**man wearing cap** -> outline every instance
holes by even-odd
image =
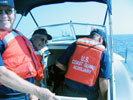
[[[12,0],[0,0],[0,54],[1,52],[0,57],[0,100],[29,100],[28,95],[28,94],[32,94],[37,96],[40,100],[58,100],[53,93],[51,93],[48,89],[39,87],[33,84],[35,78],[38,79],[43,77],[39,74],[39,70],[38,70],[40,65],[39,61],[35,58],[37,58],[31,47],[31,46],[28,40],[18,31],[13,29],[13,25],[16,15],[16,11],[14,8],[14,1]]]
[[[32,44],[35,51],[38,51],[42,49],[43,47],[47,45],[47,40],[51,40],[52,38],[52,36],[47,33],[46,29],[38,29],[34,31],[32,36],[30,40]],[[41,54],[37,53],[36,54],[38,57],[41,62],[43,58],[42,58]]]
[[[47,40],[51,40],[52,38],[52,36],[47,33],[46,29],[39,28],[41,29],[38,29],[34,31],[30,40],[32,44],[36,54],[42,66],[42,72],[44,69],[44,63],[42,55],[41,56],[40,52],[37,52],[47,45]],[[35,84],[40,85],[38,86],[42,85],[42,83],[40,84],[39,82],[35,81]],[[36,96],[32,95],[30,95],[30,98],[36,98]]]
[[[70,96],[79,97],[85,97],[89,100],[98,100],[99,94],[98,90],[100,89],[101,94],[103,98],[102,100],[106,100],[109,78],[110,78],[109,61],[109,56],[105,48],[106,47],[105,36],[106,36],[104,32],[100,29],[95,29],[91,31],[89,38],[81,38],[79,39],[75,42],[71,44],[57,60],[56,66],[62,70],[66,72],[65,75],[65,79],[64,84],[57,89],[55,93],[58,95]]]
[[[33,45],[35,50],[37,51],[40,50],[46,45],[47,41],[47,40],[51,40],[52,39],[51,35],[48,34],[46,30],[47,29],[37,29],[39,30],[35,30],[33,34],[31,39],[30,40]]]

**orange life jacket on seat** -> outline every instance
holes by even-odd
[[[14,31],[10,32],[12,31],[0,31],[0,38],[3,43],[5,47],[5,51],[3,52],[2,57],[4,63],[7,69],[8,69],[14,72],[24,79],[28,78],[35,77],[37,81],[40,81],[43,77],[44,79],[44,76],[42,72],[43,72],[43,69],[37,57],[33,51],[31,47],[30,43],[27,38],[23,36],[20,32],[14,30]]]
[[[89,86],[93,86],[95,83],[98,76],[100,67],[100,63],[101,55],[105,48],[104,46],[100,44],[96,41],[88,38],[83,38],[79,39],[76,43],[76,47],[75,51],[70,59],[68,66],[68,70],[65,76],[67,78],[72,80]]]

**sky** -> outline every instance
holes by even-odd
[[[103,19],[105,14],[106,9],[105,11],[106,6],[103,4],[101,4],[97,3],[92,5],[92,2],[88,7],[88,3],[77,3],[79,4],[69,3],[65,3],[65,5],[60,4],[52,5],[45,6],[43,10],[41,7],[38,7],[34,9],[31,11],[36,20],[39,25],[45,25],[69,22],[71,19],[73,22],[77,22],[94,23],[103,23]],[[112,0],[112,24],[113,34],[133,34],[133,0]],[[36,29],[36,26],[31,18],[30,14],[27,15],[27,16],[22,19],[17,29],[23,33],[28,34],[32,32],[32,31]],[[17,15],[14,27],[15,27],[20,17],[20,15]],[[76,5],[76,8],[75,6]]]
[[[112,0],[112,8],[113,12],[112,16],[113,24],[112,23],[113,28],[113,32],[117,34],[133,34],[133,0]]]

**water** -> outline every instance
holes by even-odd
[[[130,50],[133,54],[133,34],[125,34],[123,35],[113,35],[113,50],[116,54],[117,53],[123,57],[125,57],[126,53],[126,49]]]

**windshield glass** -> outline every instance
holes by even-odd
[[[55,39],[56,41],[65,40],[74,40],[78,38],[79,37],[87,36],[88,37],[90,33],[90,31],[94,28],[99,28],[103,30],[104,30],[104,26],[100,25],[91,24],[83,23],[74,23],[70,21],[69,23],[65,23],[57,24],[42,26],[39,28],[45,28],[49,34],[51,34],[53,42]],[[29,38],[31,38],[32,33],[27,36]]]
[[[98,24],[102,25],[104,21],[104,17],[106,12],[106,8],[107,8],[105,4],[98,3],[94,2],[87,2],[79,3],[75,3],[65,2],[67,3],[56,4],[48,5],[37,7],[31,10],[31,12],[33,15],[38,25],[38,26],[42,26],[54,24],[63,23],[69,23],[70,21],[74,22],[83,23],[94,24]],[[29,13],[25,18],[24,16],[17,28],[20,31],[26,36],[27,36],[33,32],[37,27],[30,15]],[[17,19],[15,25],[15,27],[20,17],[20,15],[17,15]],[[78,33],[80,31],[77,26],[76,25],[76,30],[78,29]],[[85,34],[90,31],[87,30],[87,32],[84,32]],[[84,31],[84,29],[80,28],[80,29]],[[55,35],[58,35],[58,32],[56,32],[57,34]],[[67,27],[71,28],[68,26],[67,26]],[[87,29],[86,27],[85,31]],[[55,32],[50,32],[53,33]],[[69,31],[70,33],[70,30]]]

